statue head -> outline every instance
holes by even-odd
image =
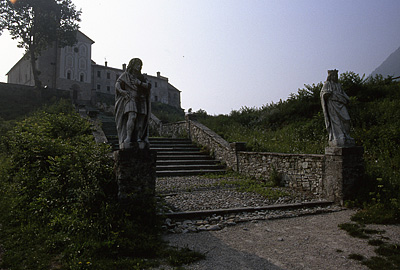
[[[331,81],[337,83],[338,83],[338,70],[334,69],[335,70],[328,70],[328,74],[327,81]]]
[[[141,73],[142,65],[143,65],[142,61],[138,58],[132,58],[129,63],[127,68],[127,72],[131,74],[139,74]]]

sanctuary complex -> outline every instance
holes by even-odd
[[[77,33],[77,43],[73,46],[68,46],[61,48],[55,44],[41,53],[36,62],[37,68],[40,71],[39,78],[45,87],[70,91],[72,99],[77,102],[83,104],[96,104],[98,97],[114,99],[115,91],[115,84],[117,79],[126,70],[126,64],[122,64],[121,69],[117,68],[109,67],[106,62],[102,65],[96,63],[91,59],[92,45],[95,42],[79,30]],[[181,109],[181,104],[180,91],[172,85],[167,77],[162,76],[158,71],[156,76],[143,74],[152,85],[151,94],[151,102],[160,102]],[[7,82],[11,84],[34,86],[34,82],[31,64],[28,58],[24,56],[13,66],[7,74],[8,77]]]

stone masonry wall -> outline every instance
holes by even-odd
[[[179,121],[181,122],[172,123],[162,124],[161,132],[160,136],[175,138],[186,138],[190,137],[188,135],[187,125],[186,121]]]
[[[238,152],[239,166],[239,172],[246,175],[262,179],[270,179],[272,174],[278,175],[281,180],[281,184],[299,190],[306,192],[310,192],[316,195],[322,195],[322,186],[324,166],[324,155],[289,154],[258,152]]]
[[[230,144],[217,134],[205,126],[200,123],[195,121],[190,120],[188,121],[189,127],[189,132],[191,140],[196,143],[206,148],[210,153],[214,157],[221,162],[226,164],[230,168],[235,168],[236,164],[236,156],[234,150],[230,146]]]
[[[352,189],[357,187],[363,172],[362,147],[356,147],[345,149],[334,149],[324,155],[308,154],[293,154],[258,152],[248,152],[244,150],[243,143],[232,143],[230,144],[217,134],[202,124],[187,117],[185,121],[172,124],[163,125],[161,136],[178,137],[188,137],[195,143],[204,147],[217,159],[226,164],[227,167],[242,174],[260,179],[270,180],[273,177],[279,177],[281,184],[304,192],[308,192],[320,197],[340,203],[352,192]]]

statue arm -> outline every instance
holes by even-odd
[[[126,90],[125,83],[124,81],[118,79],[116,83],[115,88],[117,93],[123,96],[128,96],[129,94],[130,93]]]

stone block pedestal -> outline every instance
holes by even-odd
[[[131,148],[117,151],[114,152],[115,167],[114,168],[118,185],[118,198],[120,203],[127,206],[131,205],[138,209],[142,207],[148,207],[154,204],[155,192],[156,170],[156,151],[147,148],[141,149],[138,147]]]
[[[344,201],[352,198],[352,196],[359,187],[363,184],[364,168],[364,162],[363,158],[364,148],[355,146],[353,147],[327,147],[325,150],[325,170],[323,180],[323,189],[325,197],[330,200],[334,201],[343,205]]]

